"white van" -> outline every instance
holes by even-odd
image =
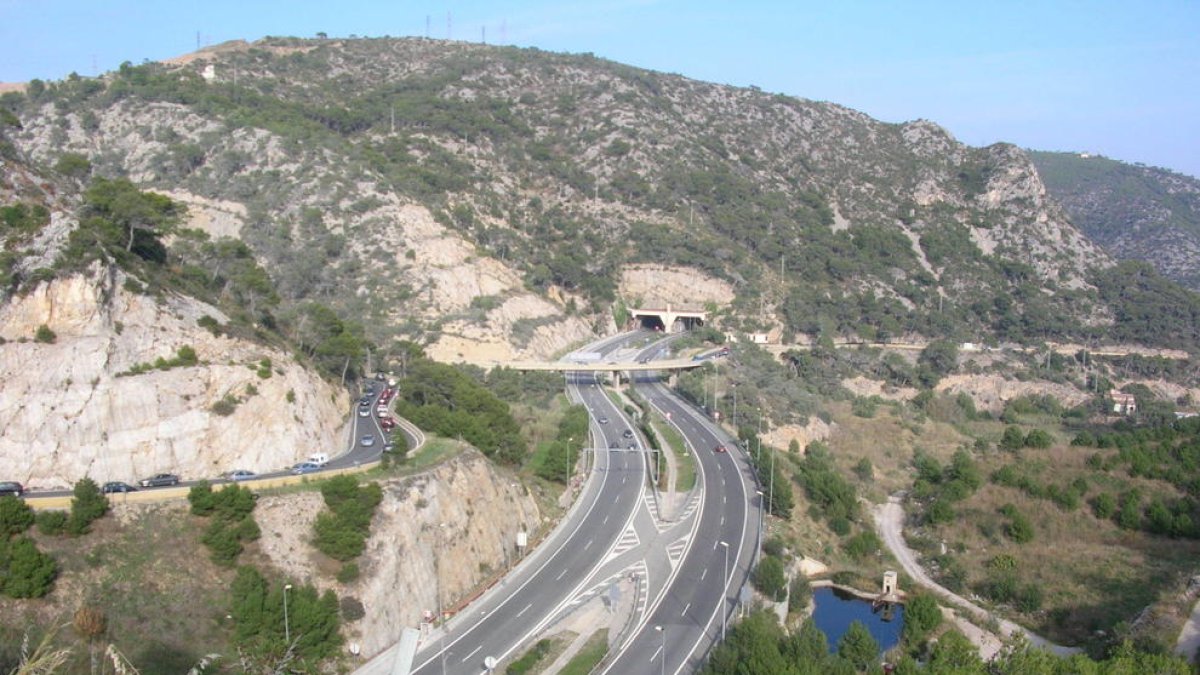
[[[320,467],[325,466],[329,461],[329,457],[327,453],[315,453],[309,457],[307,461]]]

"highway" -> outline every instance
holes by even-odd
[[[559,614],[617,542],[640,504],[648,473],[644,453],[626,451],[625,430],[632,428],[622,411],[615,406],[592,374],[567,374],[567,388],[571,399],[588,407],[595,446],[592,453],[593,468],[566,518],[503,582],[467,607],[421,645],[413,663],[413,673],[436,674],[481,673],[488,656],[501,661],[512,656]],[[390,672],[396,656],[393,648],[375,658],[357,671],[361,675]],[[627,334],[603,341],[591,348],[615,350],[632,337]],[[607,424],[598,423],[599,418],[608,418]],[[609,450],[613,443],[620,449]]]
[[[723,623],[735,610],[739,592],[747,582],[759,544],[762,502],[754,481],[752,469],[735,442],[692,407],[675,396],[653,376],[639,376],[634,385],[645,398],[673,421],[698,459],[697,471],[704,488],[698,528],[665,593],[652,605],[648,615],[643,617],[636,633],[605,661],[607,665],[601,672],[613,675],[629,673],[691,673],[699,670],[710,648],[721,639]],[[729,452],[716,453],[715,446],[724,445]]]

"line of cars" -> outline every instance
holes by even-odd
[[[150,488],[178,486],[182,481],[178,474],[160,473],[136,482],[137,486],[121,481],[107,481],[101,487],[101,491],[106,494],[122,494]],[[398,426],[396,420],[390,416],[387,406],[396,393],[395,389],[386,386],[379,398],[376,411],[379,416],[380,427],[386,432],[390,432]],[[328,453],[315,453],[305,460],[290,467],[291,474],[300,475],[319,471],[329,463],[330,459]],[[26,490],[22,484],[16,481],[0,481],[0,496],[23,496]],[[259,475],[249,470],[237,469],[225,473],[220,477],[236,482],[256,479]],[[359,416],[368,418],[371,414],[371,399],[374,393],[374,384],[369,384],[359,406]],[[365,448],[374,445],[376,437],[372,434],[365,434],[360,441]],[[385,451],[391,450],[392,443],[385,433]]]

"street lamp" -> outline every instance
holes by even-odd
[[[283,590],[283,602],[285,626],[285,642],[289,650],[290,648],[290,627],[288,613],[288,591],[292,589],[292,584],[289,583],[284,585]]]
[[[729,583],[728,557],[729,555],[729,544],[725,541],[719,541],[718,543],[724,550],[724,575],[723,579],[725,585],[723,589],[722,605],[727,604],[727,595]],[[722,610],[722,641],[726,639],[727,621],[728,614],[727,609],[723,605]]]
[[[655,630],[661,634],[661,650],[660,673],[665,674],[665,663],[666,659],[665,642],[666,634],[665,627],[661,625],[656,625]]]
[[[441,551],[445,544],[445,533],[446,523],[439,523],[439,545],[437,551],[435,551],[435,584],[437,597],[438,615],[438,621],[441,623],[442,633],[441,637],[442,647],[440,651],[442,672],[445,675],[446,669],[446,629],[443,612],[441,587],[440,580],[440,563]]]

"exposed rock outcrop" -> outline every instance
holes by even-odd
[[[348,395],[301,366],[287,354],[254,343],[213,334],[198,327],[197,320],[207,315],[223,323],[226,318],[215,308],[186,296],[168,295],[160,299],[126,290],[124,273],[95,266],[89,272],[44,283],[0,308],[0,430],[0,460],[5,477],[43,488],[65,487],[82,477],[128,481],[165,470],[190,478],[211,477],[234,468],[265,471],[284,467],[317,450],[336,453],[345,445],[340,430],[348,408]],[[194,350],[198,363],[131,374],[140,365],[175,359],[185,346]],[[212,405],[227,398],[238,403],[228,416],[215,413]],[[33,340],[38,328],[44,325],[55,335],[53,343]]]
[[[339,594],[361,599],[367,616],[344,629],[348,641],[360,643],[364,656],[371,657],[397,640],[403,627],[417,627],[426,612],[437,613],[439,588],[442,607],[450,607],[516,554],[517,531],[537,529],[541,518],[536,503],[521,484],[472,449],[454,459],[417,476],[383,482],[384,496],[373,521],[366,551],[359,563],[363,573],[357,581],[337,588]],[[321,556],[308,544],[314,520],[324,505],[320,494],[264,496],[254,514],[263,530],[262,549],[274,564],[294,578],[308,579],[319,585],[329,585],[328,575],[319,575]]]

